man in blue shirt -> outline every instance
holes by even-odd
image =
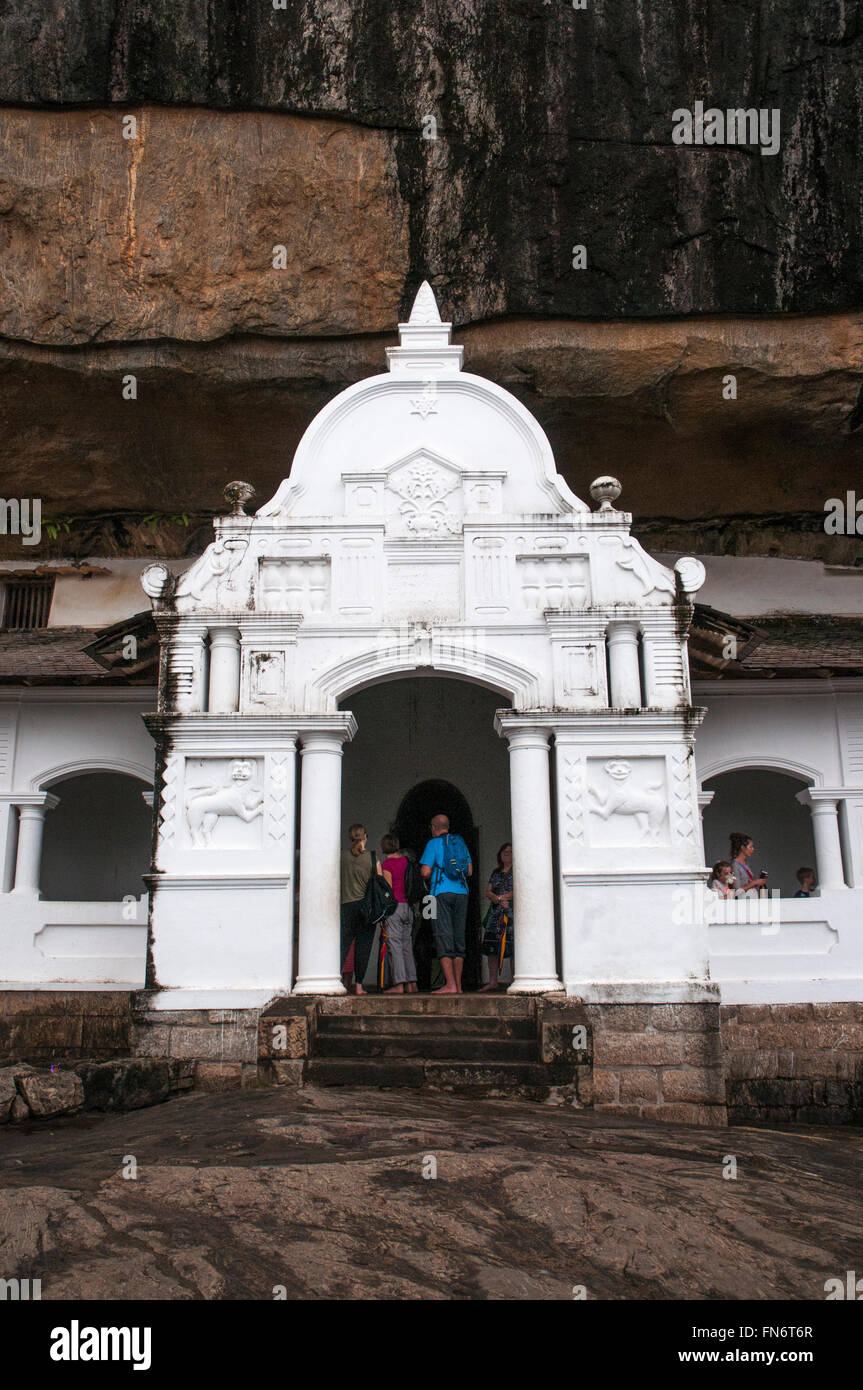
[[[445,977],[445,985],[433,993],[460,994],[464,959],[468,896],[467,880],[472,876],[472,865],[463,838],[449,835],[449,817],[437,814],[431,821],[431,837],[421,857],[421,875],[429,881],[430,892],[436,902],[434,925],[435,944]]]

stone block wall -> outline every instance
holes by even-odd
[[[863,1002],[826,1004],[728,1005],[721,1008],[721,1028],[726,1067],[729,1118],[732,1123],[786,1122],[820,1124],[863,1124]]]
[[[130,993],[125,991],[53,990],[9,990],[0,993],[0,1065],[11,1062],[52,1063],[72,1062],[81,1059],[99,1061],[128,1056],[131,1045]]]
[[[680,1123],[712,1125],[726,1125],[725,1082],[718,1004],[627,1004],[606,1003],[584,1006],[592,1036],[593,1068],[593,1107],[595,1112],[631,1116]]]
[[[165,1011],[148,1010],[145,1003],[136,1008],[132,1033],[132,1051],[138,1057],[167,1058],[186,1062],[194,1067],[194,1084],[196,1089],[219,1090],[239,1088],[255,1084],[260,1078],[258,1059],[258,1009],[206,1010],[202,1009]]]
[[[691,1124],[760,1123],[863,1124],[863,1003],[759,1005],[670,1004],[587,1004],[546,998],[538,1018],[541,1061],[547,1073],[548,1096],[599,1113]],[[169,1059],[180,1067],[169,1091],[188,1087],[217,1090],[267,1083],[300,1085],[315,1026],[315,1003],[307,999],[279,1000],[262,1014],[257,1010],[152,1011],[140,996],[134,1014],[130,993],[109,991],[0,991],[0,1067],[21,1063],[40,1065],[88,1063],[87,1076],[99,1081],[93,1064],[126,1057]],[[584,1037],[572,1031],[583,1025]]]

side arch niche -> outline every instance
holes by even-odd
[[[768,886],[779,891],[783,897],[793,897],[799,886],[796,876],[797,868],[817,866],[810,810],[798,801],[797,795],[812,784],[802,775],[766,768],[748,767],[726,771],[704,780],[704,792],[714,793],[703,813],[705,851],[707,863],[730,859],[729,836],[733,831],[751,834],[756,850],[749,866],[757,877],[762,867],[768,868]]]
[[[51,901],[116,902],[129,895],[139,898],[145,890],[143,879],[149,872],[152,834],[152,811],[143,798],[144,784],[129,774],[102,770],[81,772],[44,786],[60,799],[57,806],[46,815],[42,852],[41,897]]]

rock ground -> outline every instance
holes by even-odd
[[[8,1127],[0,1137],[0,1259],[5,1277],[42,1277],[42,1299],[270,1299],[279,1284],[290,1299],[571,1299],[574,1285],[584,1285],[589,1299],[824,1299],[824,1281],[857,1266],[863,1227],[860,1174],[863,1131],[700,1129],[592,1117],[553,1107],[498,1101],[469,1101],[425,1093],[273,1088],[190,1096],[134,1113]],[[726,1155],[737,1160],[737,1180],[722,1179]],[[130,1155],[138,1164],[135,1181],[121,1176]],[[437,1178],[422,1177],[427,1155],[437,1162]]]

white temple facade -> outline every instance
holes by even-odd
[[[147,981],[157,1009],[259,1007],[276,996],[341,994],[339,860],[346,825],[378,808],[374,835],[386,830],[412,778],[473,776],[487,828],[478,872],[486,879],[499,841],[513,840],[516,911],[514,993],[560,992],[596,1003],[859,999],[863,973],[863,693],[858,682],[746,682],[691,691],[686,637],[706,567],[693,557],[660,564],[632,535],[616,479],[596,479],[588,505],[568,489],[538,421],[505,389],[463,370],[462,355],[425,284],[382,374],[345,389],[314,418],[275,497],[251,516],[238,485],[234,513],[216,521],[214,542],[190,568],[153,564],[142,575],[162,643],[157,707],[149,690],[0,688],[0,830],[2,861],[0,971],[6,984],[30,988],[142,986]],[[809,900],[765,901],[746,917],[708,897],[702,815],[713,794],[703,783],[748,766],[790,775],[811,820],[821,895]],[[149,891],[99,901],[40,896],[41,837],[70,777],[98,769],[122,772],[156,805]],[[425,709],[421,747],[408,747],[399,691]]]

